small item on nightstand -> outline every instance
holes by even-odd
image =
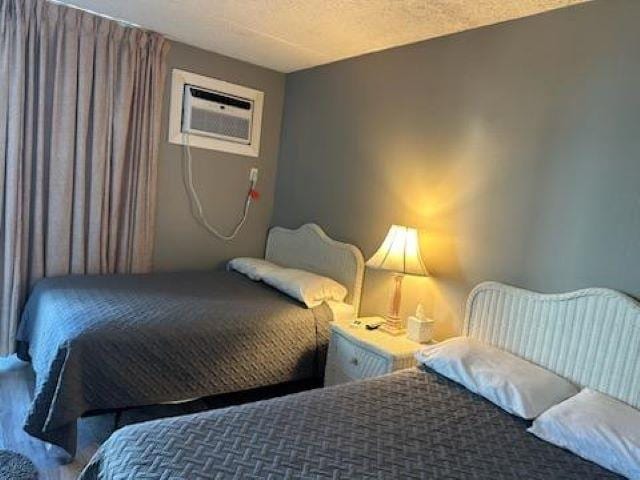
[[[418,304],[415,316],[408,317],[407,328],[407,336],[410,340],[421,343],[429,343],[433,338],[433,333],[435,322],[434,320],[427,318],[424,312],[424,308],[422,304]]]
[[[384,322],[383,321],[379,321],[377,322],[371,322],[366,324],[365,327],[368,330],[375,330],[379,328]]]
[[[363,325],[362,321],[356,318],[351,321],[349,325],[352,328],[361,328]]]

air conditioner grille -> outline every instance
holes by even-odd
[[[227,115],[212,111],[197,108],[193,108],[191,116],[191,128],[197,130],[215,135],[220,135],[242,139],[249,142],[250,138],[250,123],[249,119]]]

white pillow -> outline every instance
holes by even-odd
[[[246,257],[237,257],[228,262],[227,266],[227,270],[234,270],[245,275],[249,278],[255,281],[260,281],[265,273],[272,270],[282,268],[273,263],[263,259]]]
[[[341,302],[346,298],[348,291],[343,285],[329,278],[302,270],[294,269],[283,268],[270,270],[263,275],[262,281],[290,296],[300,301],[310,308],[318,306],[325,301],[332,300]]]
[[[354,306],[349,304],[332,300],[325,301],[329,307],[332,311],[333,321],[339,321],[344,322],[354,320],[357,316],[355,311]]]
[[[461,384],[473,392],[481,395],[510,413],[526,419],[533,419],[552,406],[576,394],[578,390],[571,383],[549,371],[512,354],[466,337],[457,337],[420,350],[416,356],[418,361],[450,379]]]
[[[632,479],[640,479],[640,411],[622,402],[590,389],[584,389],[578,394],[543,413],[528,430],[536,436],[557,446],[567,449],[577,455]]]

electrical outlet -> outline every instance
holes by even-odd
[[[258,172],[259,172],[258,168],[254,167],[252,168],[251,168],[249,177],[251,182],[255,183],[253,184],[257,183],[258,177]]]

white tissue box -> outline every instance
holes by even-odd
[[[433,338],[433,336],[435,321],[431,319],[421,319],[414,316],[409,316],[407,322],[407,337],[411,340],[420,343],[429,343]]]

